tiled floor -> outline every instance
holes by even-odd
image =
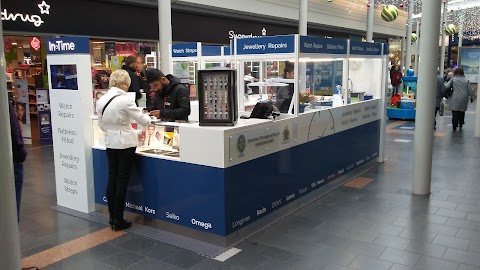
[[[248,269],[275,270],[289,269],[308,270],[318,269],[331,270],[351,269],[368,270],[384,269],[389,270],[427,269],[438,270],[480,270],[480,165],[480,139],[473,139],[473,128],[474,114],[468,113],[466,129],[452,134],[448,116],[439,118],[437,133],[446,135],[434,137],[434,161],[431,197],[411,196],[414,131],[387,133],[387,144],[388,162],[362,175],[362,179],[340,188],[255,235],[237,246],[241,252],[222,263],[179,248],[130,234],[119,236],[112,240],[49,265],[45,269],[209,269],[244,270]],[[44,147],[29,150],[20,231],[23,257],[27,257],[105,228],[104,226],[49,210],[55,203],[55,193],[52,148]],[[392,122],[391,129],[406,124]],[[397,139],[410,140],[406,143],[393,142]],[[363,179],[374,179],[370,183]]]

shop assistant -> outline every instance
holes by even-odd
[[[166,121],[173,121],[182,120],[187,121],[191,111],[189,95],[189,90],[182,84],[178,78],[170,74],[165,76],[159,69],[152,69],[147,71],[147,81],[150,86],[150,91],[155,92],[155,97],[153,102],[147,109],[150,113],[152,115],[159,119]]]

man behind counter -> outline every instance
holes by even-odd
[[[166,121],[175,121],[180,120],[187,121],[191,111],[190,107],[189,90],[182,84],[178,78],[170,74],[165,76],[160,70],[156,69],[147,70],[147,81],[150,86],[150,91],[155,92],[155,97],[151,105],[147,109],[150,113],[152,115],[159,119]]]

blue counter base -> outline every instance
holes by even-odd
[[[416,116],[416,109],[408,109],[390,108],[391,107],[387,108],[387,117],[391,119],[411,120],[415,120]]]
[[[273,214],[277,210],[287,206],[298,199],[336,179],[345,175],[376,159],[378,155],[378,146],[380,122],[376,121],[359,127],[303,144],[244,163],[224,169],[138,156],[131,177],[127,197],[126,210],[146,217],[160,220],[223,237],[227,237],[233,233],[262,218]],[[95,185],[95,198],[97,203],[106,205],[105,190],[108,173],[108,163],[105,152],[101,150],[93,150]]]

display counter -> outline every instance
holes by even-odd
[[[304,196],[343,175],[376,159],[379,154],[380,119],[378,98],[341,107],[317,110],[313,109],[298,116],[284,115],[277,120],[240,119],[234,127],[201,127],[196,123],[159,123],[159,127],[178,129],[178,158],[144,152],[155,147],[138,146],[136,159],[127,194],[126,210],[150,218],[160,220],[222,237],[226,237]],[[108,177],[108,162],[99,132],[95,132],[93,155],[96,203],[106,205],[105,191]]]

